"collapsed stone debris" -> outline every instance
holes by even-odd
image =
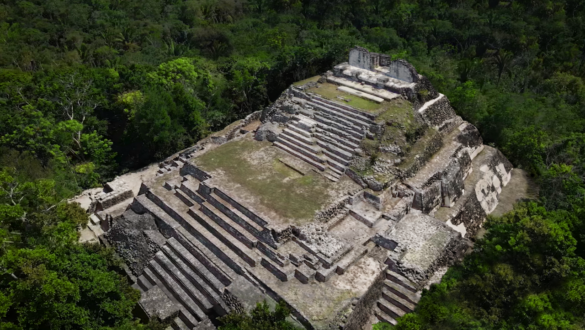
[[[485,218],[498,206],[498,197],[510,180],[512,165],[498,150],[484,145],[477,129],[456,115],[447,98],[438,91],[408,63],[356,47],[349,52],[349,62],[340,64],[323,75],[289,87],[275,103],[261,112],[257,112],[161,163],[155,173],[141,180],[137,196],[127,184],[111,184],[91,205],[92,219],[103,244],[111,245],[125,261],[135,288],[143,292],[139,305],[146,316],[172,322],[172,329],[211,329],[218,324],[217,317],[233,311],[244,312],[262,300],[283,301],[291,308],[293,319],[307,329],[360,329],[374,318],[394,324],[397,318],[414,309],[422,290],[436,274],[464,256]]]

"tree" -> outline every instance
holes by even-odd
[[[286,320],[290,313],[290,312],[285,303],[281,301],[275,307],[274,311],[270,311],[269,305],[265,301],[262,303],[258,303],[254,309],[248,314],[244,314],[233,312],[221,318],[222,326],[219,327],[219,330],[293,330],[298,328]]]

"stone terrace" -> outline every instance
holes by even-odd
[[[389,57],[356,47],[350,53],[350,61],[323,76],[289,88],[276,102],[261,113],[255,113],[162,163],[155,176],[145,180],[127,210],[116,219],[92,217],[105,231],[103,242],[114,246],[120,255],[127,259],[129,276],[143,294],[139,304],[147,317],[172,321],[172,329],[211,329],[218,324],[217,317],[232,311],[247,311],[264,298],[272,302],[282,300],[291,307],[293,319],[308,329],[360,329],[375,319],[395,324],[397,318],[414,309],[423,287],[430,285],[435,277],[463,256],[470,243],[464,236],[472,237],[497,205],[499,196],[510,179],[512,166],[498,150],[484,146],[477,129],[456,116],[446,97],[438,92],[405,61],[390,61]],[[398,139],[401,135],[384,133],[391,130],[411,134],[418,140],[410,144],[382,139]],[[371,166],[367,172],[353,171],[358,162]],[[392,157],[376,157],[376,148],[392,153]],[[393,106],[399,106],[409,114],[398,117]],[[409,122],[395,122],[406,117]]]

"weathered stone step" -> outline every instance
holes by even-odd
[[[257,215],[252,209],[245,207],[217,188],[215,188],[213,192],[224,201],[225,201],[234,208],[249,219],[263,228],[267,226],[268,223]]]
[[[260,262],[262,266],[272,273],[275,276],[282,281],[285,282],[289,280],[294,277],[294,266],[290,265],[290,264],[284,267],[282,267],[272,262],[270,259],[263,257]]]
[[[138,286],[139,286],[141,291],[144,292],[148,291],[154,284],[149,281],[148,280],[144,275],[142,275],[138,277],[137,282]]]
[[[168,289],[164,283],[157,277],[149,267],[144,269],[144,274],[147,279],[152,283],[153,283],[161,289],[170,300],[178,306],[179,306],[180,310],[179,316],[184,323],[189,327],[193,328],[199,323],[197,319],[188,311]]]
[[[308,145],[314,146],[317,143],[311,138],[313,137],[308,137],[302,134],[297,133],[296,131],[292,130],[289,127],[282,132],[283,135],[288,135],[295,139],[300,141]]]
[[[411,291],[411,292],[415,292],[417,291],[414,285],[410,280],[403,276],[387,268],[386,273],[386,278],[391,281],[396,283]]]
[[[360,116],[348,112],[340,108],[337,108],[327,104],[322,103],[318,101],[311,101],[313,102],[308,102],[308,104],[319,110],[327,113],[331,115],[331,116],[335,116],[341,118],[345,121],[349,122],[359,127],[364,127],[369,128],[372,123],[370,120],[366,120],[362,118],[355,118]]]
[[[261,252],[273,262],[279,265],[280,267],[284,267],[290,264],[290,261],[274,249],[267,245],[261,242],[258,242],[257,246],[257,250]]]
[[[314,144],[308,144],[303,141],[304,140],[299,140],[294,136],[285,134],[281,134],[278,138],[279,141],[285,140],[285,142],[289,142],[293,144],[294,146],[299,147],[307,151],[312,154],[319,155],[321,152],[321,148],[318,146]]]
[[[152,272],[174,297],[177,301],[199,320],[205,319],[206,314],[189,296],[175,279],[159,264],[158,260],[155,259],[150,262],[148,267]]]
[[[175,265],[167,256],[163,251],[160,251],[155,254],[155,258],[158,264],[163,267],[167,274],[171,275],[173,280],[180,286],[177,289],[187,293],[191,299],[195,302],[204,313],[209,311],[214,305],[209,301],[207,297],[202,294],[199,289],[194,286],[191,280],[186,277]]]
[[[343,119],[338,117],[334,117],[327,114],[328,113],[317,112],[314,116],[318,122],[324,123],[337,128],[347,130],[351,134],[357,137],[360,137],[364,135],[366,130],[362,127],[359,127],[350,122],[346,121]]]
[[[174,238],[170,238],[167,242],[166,246],[170,247],[172,251],[183,260],[188,267],[206,281],[210,288],[214,290],[217,293],[223,293],[224,288],[231,283],[228,277],[221,272],[218,267],[212,264],[210,260],[201,255],[200,258],[204,258],[205,264],[203,263],[178,241]]]
[[[348,164],[351,157],[346,158],[344,157],[339,156],[338,154],[328,149],[324,148],[323,151],[323,152],[328,158],[333,160],[345,167]]]
[[[320,153],[320,149],[308,148],[303,144],[296,141],[292,142],[291,140],[284,137],[279,136],[276,142],[285,145],[289,148],[296,151],[296,152],[304,155],[304,156],[309,158],[316,162],[322,163],[324,162],[321,157]]]
[[[190,328],[182,321],[180,317],[176,317],[173,321],[172,328],[174,330],[190,330]]]
[[[293,131],[298,134],[305,136],[307,138],[311,138],[312,136],[312,132],[306,130],[306,129],[296,126],[298,125],[296,121],[295,123],[294,121],[286,124],[286,126],[289,130]]]
[[[214,190],[214,193],[207,197],[207,202],[213,205],[217,209],[223,212],[227,216],[242,227],[255,236],[261,239],[258,235],[262,232],[265,228],[261,226],[252,220],[228,202],[222,198],[218,193],[217,195],[217,190]]]
[[[198,204],[202,204],[205,200],[200,196],[197,193],[198,188],[198,184],[195,184],[189,180],[183,182],[180,187],[180,190],[183,192]]]
[[[405,288],[401,285],[394,282],[390,280],[386,279],[384,282],[384,284],[387,289],[403,299],[404,299],[414,304],[418,303],[418,302],[420,298],[420,294],[413,292],[408,289]]]
[[[202,263],[220,279],[225,286],[230,284],[235,272],[241,271],[241,267],[233,262],[231,258],[224,254],[221,250],[214,247],[213,244],[203,235],[205,234],[211,237],[212,235],[206,231],[202,234],[198,232],[193,228],[192,224],[197,223],[193,220],[187,220],[191,217],[183,217],[181,224],[161,209],[144,195],[138,195],[132,205],[133,210],[140,214],[145,210],[158,219],[157,224],[162,231],[169,234],[174,237]]]
[[[277,140],[274,144],[275,146],[304,161],[322,171],[325,170],[325,166],[321,163],[317,162],[310,158],[290,148],[286,145],[278,142]]]
[[[174,219],[152,201],[144,194],[136,197],[132,203],[131,206],[134,211],[139,214],[143,214],[145,211],[149,213],[160,221],[156,223],[162,231],[174,233],[181,225]]]
[[[358,148],[363,136],[355,136],[351,134],[347,133],[343,130],[338,129],[334,127],[328,126],[320,122],[316,128],[315,127],[315,132],[326,135],[326,133],[330,133],[330,136],[337,139],[340,143],[344,143],[349,140],[350,146]]]
[[[223,300],[213,288],[184,262],[169,246],[165,245],[162,249],[163,252],[189,281],[212,305],[216,310],[226,312],[229,310]]]
[[[333,182],[338,182],[340,177],[334,175],[335,172],[329,171],[329,168],[328,170],[322,173],[322,175],[328,179]]]
[[[238,223],[235,222],[216,208],[210,203],[207,202],[201,205],[200,210],[212,220],[226,231],[245,245],[250,249],[253,249],[257,243],[257,239],[252,235],[241,227]]]
[[[383,311],[390,316],[396,319],[403,316],[407,313],[401,309],[397,307],[391,303],[383,299],[381,299],[377,301],[377,306]]]
[[[194,205],[194,203],[183,191],[179,190],[175,190],[174,193],[175,196],[188,206],[190,207]]]
[[[242,260],[254,268],[258,261],[253,251],[248,248],[234,238],[230,237],[231,235],[218,225],[206,215],[194,207],[190,208],[188,213],[192,218],[196,220],[193,224],[197,231],[203,234],[206,230],[212,237],[207,236],[206,238],[213,242],[214,245],[222,250],[225,254],[229,254],[232,250],[234,254],[233,261]],[[196,222],[199,226],[195,226]]]
[[[366,121],[373,121],[376,119],[376,115],[371,113],[361,111],[348,105],[342,104],[325,99],[316,95],[312,97],[312,101],[315,102],[320,102],[327,105],[347,111],[359,116],[365,120]]]
[[[344,256],[341,259],[336,265],[336,272],[340,275],[344,274],[347,269],[357,261],[363,257],[368,251],[367,247],[361,246],[355,246],[353,250],[348,253]]]
[[[324,147],[324,145],[331,145],[352,155],[359,146],[355,145],[351,142],[347,140],[343,140],[339,137],[337,135],[331,134],[329,136],[318,133],[314,133],[318,146]]]
[[[397,323],[397,321],[392,317],[382,310],[377,306],[374,306],[374,314],[378,319],[379,321],[388,323],[394,325],[398,324]]]
[[[402,298],[391,291],[384,287],[382,289],[382,295],[384,299],[385,299],[394,305],[400,308],[407,313],[412,312],[415,308],[415,304],[414,304],[407,300]]]
[[[327,156],[326,157],[326,161],[328,165],[329,165],[331,169],[341,174],[345,173],[346,167],[346,166]]]

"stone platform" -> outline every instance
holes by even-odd
[[[218,325],[217,317],[233,311],[249,310],[260,300],[283,301],[291,308],[293,319],[307,329],[362,329],[373,318],[395,324],[397,318],[415,309],[422,289],[440,277],[441,272],[461,258],[469,247],[469,240],[480,228],[487,215],[495,210],[500,195],[510,180],[512,166],[498,150],[484,145],[477,129],[457,116],[445,96],[435,91],[430,83],[405,61],[392,61],[386,56],[357,48],[350,51],[350,61],[319,78],[288,88],[273,105],[234,124],[161,163],[156,173],[143,179],[139,190],[128,205],[123,203],[116,217],[106,218],[101,241],[113,246],[124,259],[135,287],[143,293],[140,305],[147,316],[172,321],[173,329],[208,329]],[[100,204],[111,207],[106,197]]]

